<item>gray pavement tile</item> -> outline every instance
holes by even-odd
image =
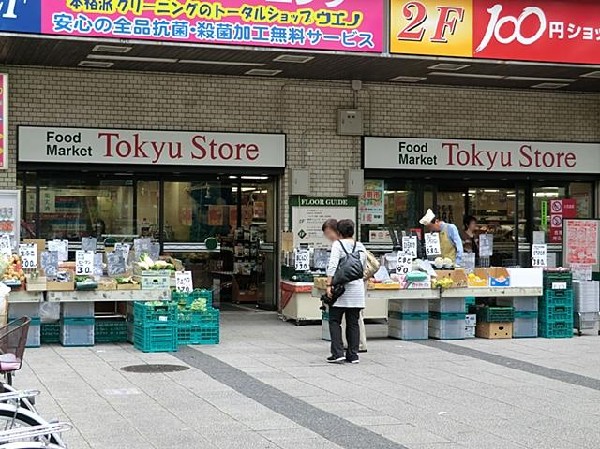
[[[367,426],[370,430],[398,443],[405,445],[415,444],[446,443],[450,443],[451,441],[441,436],[434,434],[423,428],[417,427],[411,424],[400,424],[398,425],[379,425]]]

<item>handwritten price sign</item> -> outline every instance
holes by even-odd
[[[95,253],[91,251],[76,251],[76,275],[93,275],[94,271]]]
[[[532,244],[532,267],[539,267],[543,268],[547,267],[547,244]]]
[[[426,233],[425,236],[426,252],[427,256],[436,256],[441,255],[441,246],[439,233]]]
[[[404,252],[398,252],[397,257],[397,274],[402,275],[406,275],[412,271],[412,261],[413,259],[411,255]]]
[[[0,236],[0,254],[8,256],[12,256],[12,245],[11,243],[10,236],[6,234],[4,234]]]
[[[295,270],[298,271],[308,271],[310,268],[309,252],[305,250],[298,250],[295,255]]]
[[[23,269],[38,269],[38,262],[37,245],[33,244],[19,244],[19,252],[21,259]]]
[[[184,293],[191,293],[193,290],[193,286],[192,275],[191,271],[184,271],[180,272],[175,272],[175,285],[176,291]]]
[[[417,252],[417,237],[415,236],[405,236],[403,237],[402,238],[402,245],[403,253],[404,253],[412,257],[413,259],[418,257]]]

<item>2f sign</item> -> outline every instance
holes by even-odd
[[[416,1],[412,1],[405,4],[402,9],[402,15],[404,20],[409,22],[402,27],[397,35],[397,39],[401,41],[411,41],[422,42],[429,30],[429,35],[428,40],[433,43],[448,43],[448,38],[455,35],[458,24],[465,20],[465,8],[452,6],[439,6],[429,9],[426,4]],[[431,30],[427,29],[426,23],[433,23],[435,27]]]
[[[17,17],[15,12],[17,4],[17,0],[5,0],[0,2],[0,11],[2,12],[1,17],[8,19],[16,19]],[[26,3],[27,0],[19,0],[23,3]]]

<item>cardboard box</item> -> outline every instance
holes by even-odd
[[[488,272],[485,268],[476,268],[472,273],[468,275],[468,287],[486,287],[489,285]]]
[[[466,288],[468,285],[468,279],[466,273],[463,269],[457,269],[453,270],[436,270],[437,278],[440,279],[447,277],[451,278],[453,280],[453,284],[448,288]]]
[[[314,287],[320,290],[326,290],[327,278],[325,277],[319,277],[314,279]]]
[[[71,270],[60,270],[59,268],[59,273],[64,272],[68,273],[68,281],[61,282],[57,281],[47,281],[46,291],[75,291],[74,272]]]
[[[510,287],[510,275],[507,268],[488,268],[489,284],[490,287]]]
[[[98,282],[97,283],[97,290],[102,291],[112,291],[117,290],[117,284],[115,280],[110,278],[100,278]]]
[[[116,290],[125,291],[134,291],[141,290],[141,284],[137,283],[128,283],[126,284],[117,284],[116,286]]]
[[[481,322],[476,324],[476,336],[480,338],[491,339],[512,339],[513,331],[513,323],[489,323]]]
[[[36,279],[30,279],[32,278],[27,279],[26,284],[26,289],[27,291],[36,292],[46,291],[47,289],[47,279],[48,278],[41,276]]]

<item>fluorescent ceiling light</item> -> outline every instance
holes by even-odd
[[[498,80],[505,78],[499,75],[493,75],[473,74],[463,73],[441,72],[430,72],[427,76],[443,76],[471,78],[489,79],[493,79]]]
[[[137,62],[160,63],[176,63],[177,59],[164,58],[142,57],[129,56],[107,55],[100,55],[90,54],[86,57],[89,59],[104,60],[118,61]]]
[[[264,63],[239,62],[229,61],[222,61],[200,60],[179,60],[178,63],[183,64],[193,64],[206,65],[229,66],[264,66]]]
[[[269,77],[279,75],[282,71],[283,70],[263,69],[250,69],[244,74],[246,75],[261,76],[265,76]]]
[[[569,84],[565,83],[557,83],[545,82],[547,83],[542,83],[531,86],[532,88],[539,89],[558,89],[569,86]]]
[[[91,50],[94,52],[119,53],[125,53],[129,52],[132,48],[127,46],[105,45],[101,45],[97,45]]]
[[[109,68],[111,67],[115,64],[111,62],[93,61],[88,61],[84,60],[79,63],[78,66],[84,67],[97,68]]]
[[[267,180],[270,178],[267,176],[242,176],[241,179],[244,180]]]
[[[484,189],[484,192],[487,193],[498,193],[501,191],[497,189]]]
[[[444,63],[440,63],[438,64],[432,65],[428,67],[428,69],[433,70],[440,70],[457,71],[461,70],[470,66],[470,65],[466,64],[460,65],[462,64]]]
[[[274,62],[289,63],[303,64],[308,62],[314,59],[314,56],[298,55],[284,54],[277,57],[273,60]]]
[[[400,76],[390,79],[390,81],[401,82],[411,82],[411,83],[428,80],[427,79],[426,77],[401,76]]]
[[[571,79],[549,78],[527,77],[515,76],[508,76],[504,79],[510,80],[521,81],[534,81],[551,82],[568,83],[576,81],[575,79]]]
[[[585,78],[589,78],[600,79],[600,71],[595,71],[581,75],[580,76],[580,77]]]

